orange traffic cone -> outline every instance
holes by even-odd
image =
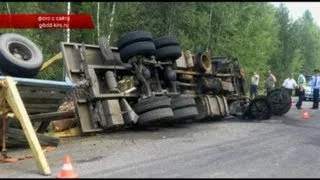
[[[57,178],[62,178],[60,179],[67,178],[76,178],[80,177],[73,171],[73,168],[71,164],[71,160],[69,156],[70,155],[66,155],[64,159],[64,163],[62,169],[62,170],[57,176]]]
[[[304,120],[311,118],[310,117],[307,111],[305,109],[302,115],[301,114],[301,119],[305,119]]]

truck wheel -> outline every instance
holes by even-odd
[[[144,125],[152,123],[155,123],[161,121],[167,121],[173,119],[174,115],[172,109],[170,108],[159,108],[161,109],[157,109],[146,112],[140,115],[139,114],[138,125]]]
[[[171,102],[170,103],[171,99],[169,98],[164,96],[162,97],[155,97],[144,99],[136,104],[133,109],[137,114],[141,114],[151,110],[162,108],[170,108]]]
[[[166,59],[175,60],[177,59],[182,55],[181,52],[180,46],[174,45],[170,45],[172,46],[167,46],[157,49],[155,55],[157,60],[158,60],[162,61]]]
[[[252,119],[263,120],[270,119],[272,115],[272,111],[271,106],[266,97],[257,97],[257,98],[252,100],[249,105],[248,108],[247,113],[246,111],[245,116],[247,116]]]
[[[25,37],[18,34],[12,33],[7,33],[0,36],[0,62],[1,70],[5,73],[12,76],[21,77],[25,77],[27,78],[36,76],[42,66],[43,62],[43,56],[41,51],[36,44],[35,44],[30,40]]]
[[[272,113],[275,115],[276,115],[280,116],[286,113],[290,110],[291,106],[291,99],[289,95],[284,91],[280,89],[274,89],[276,90],[272,90],[268,95],[268,100],[271,105],[272,109]]]
[[[197,105],[196,104],[194,98],[179,97],[179,98],[172,99],[171,104],[171,108],[174,110],[188,107],[193,106]]]
[[[156,48],[157,49],[167,46],[180,46],[179,42],[177,38],[172,36],[164,36],[154,39],[154,41]]]
[[[150,32],[146,31],[139,30],[137,31],[129,32],[119,39],[118,44],[118,48],[119,50],[131,44],[141,41],[148,41],[153,42],[152,34]]]
[[[196,107],[192,106],[193,107],[188,107],[174,110],[173,112],[174,116],[174,120],[178,122],[183,122],[190,119],[194,118],[198,115],[198,111]]]
[[[154,55],[155,51],[155,46],[153,42],[145,41],[140,41],[142,42],[137,42],[129,45],[120,50],[120,56],[122,61],[126,63],[127,63],[129,59],[135,56],[139,55],[146,56],[150,56]]]

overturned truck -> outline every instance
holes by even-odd
[[[132,31],[120,38],[117,47],[108,47],[107,39],[103,37],[98,39],[99,45],[90,45],[82,43],[70,43],[62,42],[61,46],[66,74],[76,86],[73,96],[77,116],[82,132],[95,132],[118,128],[127,128],[139,126],[147,126],[164,123],[169,124],[207,119],[218,120],[230,115],[253,119],[268,119],[273,115],[282,115],[288,112],[290,108],[290,98],[287,93],[279,89],[274,90],[267,96],[261,96],[254,99],[248,99],[245,95],[244,80],[240,73],[239,61],[235,58],[210,56],[210,52],[196,53],[181,50],[178,39],[171,36],[165,36],[154,39],[149,31]]]

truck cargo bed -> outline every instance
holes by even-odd
[[[67,78],[63,81],[42,80],[38,79],[23,78],[19,78],[13,77],[13,80],[18,84],[16,84],[21,97],[24,103],[24,105],[29,115],[32,114],[44,113],[53,112],[57,111],[59,107],[64,101],[67,96],[67,93],[71,92],[73,85],[69,79]],[[0,80],[4,80],[6,76],[0,76]]]

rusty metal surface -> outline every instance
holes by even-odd
[[[197,119],[201,119],[209,117],[215,118],[216,117],[224,117],[229,115],[229,107],[225,98],[226,97],[221,96],[203,95],[204,96],[199,96],[195,98],[195,99],[197,103],[197,108],[199,112],[199,117],[198,115]]]
[[[82,132],[97,132],[110,127],[123,125],[124,121],[122,115],[122,110],[119,104],[119,98],[138,98],[138,94],[132,93],[117,92],[113,91],[111,93],[106,82],[105,75],[107,71],[113,72],[117,72],[117,75],[132,75],[131,69],[131,65],[127,64],[121,64],[123,65],[115,64],[112,59],[105,60],[103,57],[99,46],[75,43],[66,43],[62,42],[61,45],[62,54],[63,54],[64,65],[67,70],[67,75],[73,83],[77,85],[77,90],[75,91],[74,98],[76,114],[80,122]],[[111,48],[114,57],[116,57],[120,54],[116,48]]]
[[[6,131],[7,127],[6,120],[7,122],[6,114],[7,116],[6,105],[6,101],[4,98],[2,101],[2,115],[1,119],[2,135],[2,148],[1,153],[3,158],[6,159],[8,158],[6,152],[7,152],[6,147]]]

